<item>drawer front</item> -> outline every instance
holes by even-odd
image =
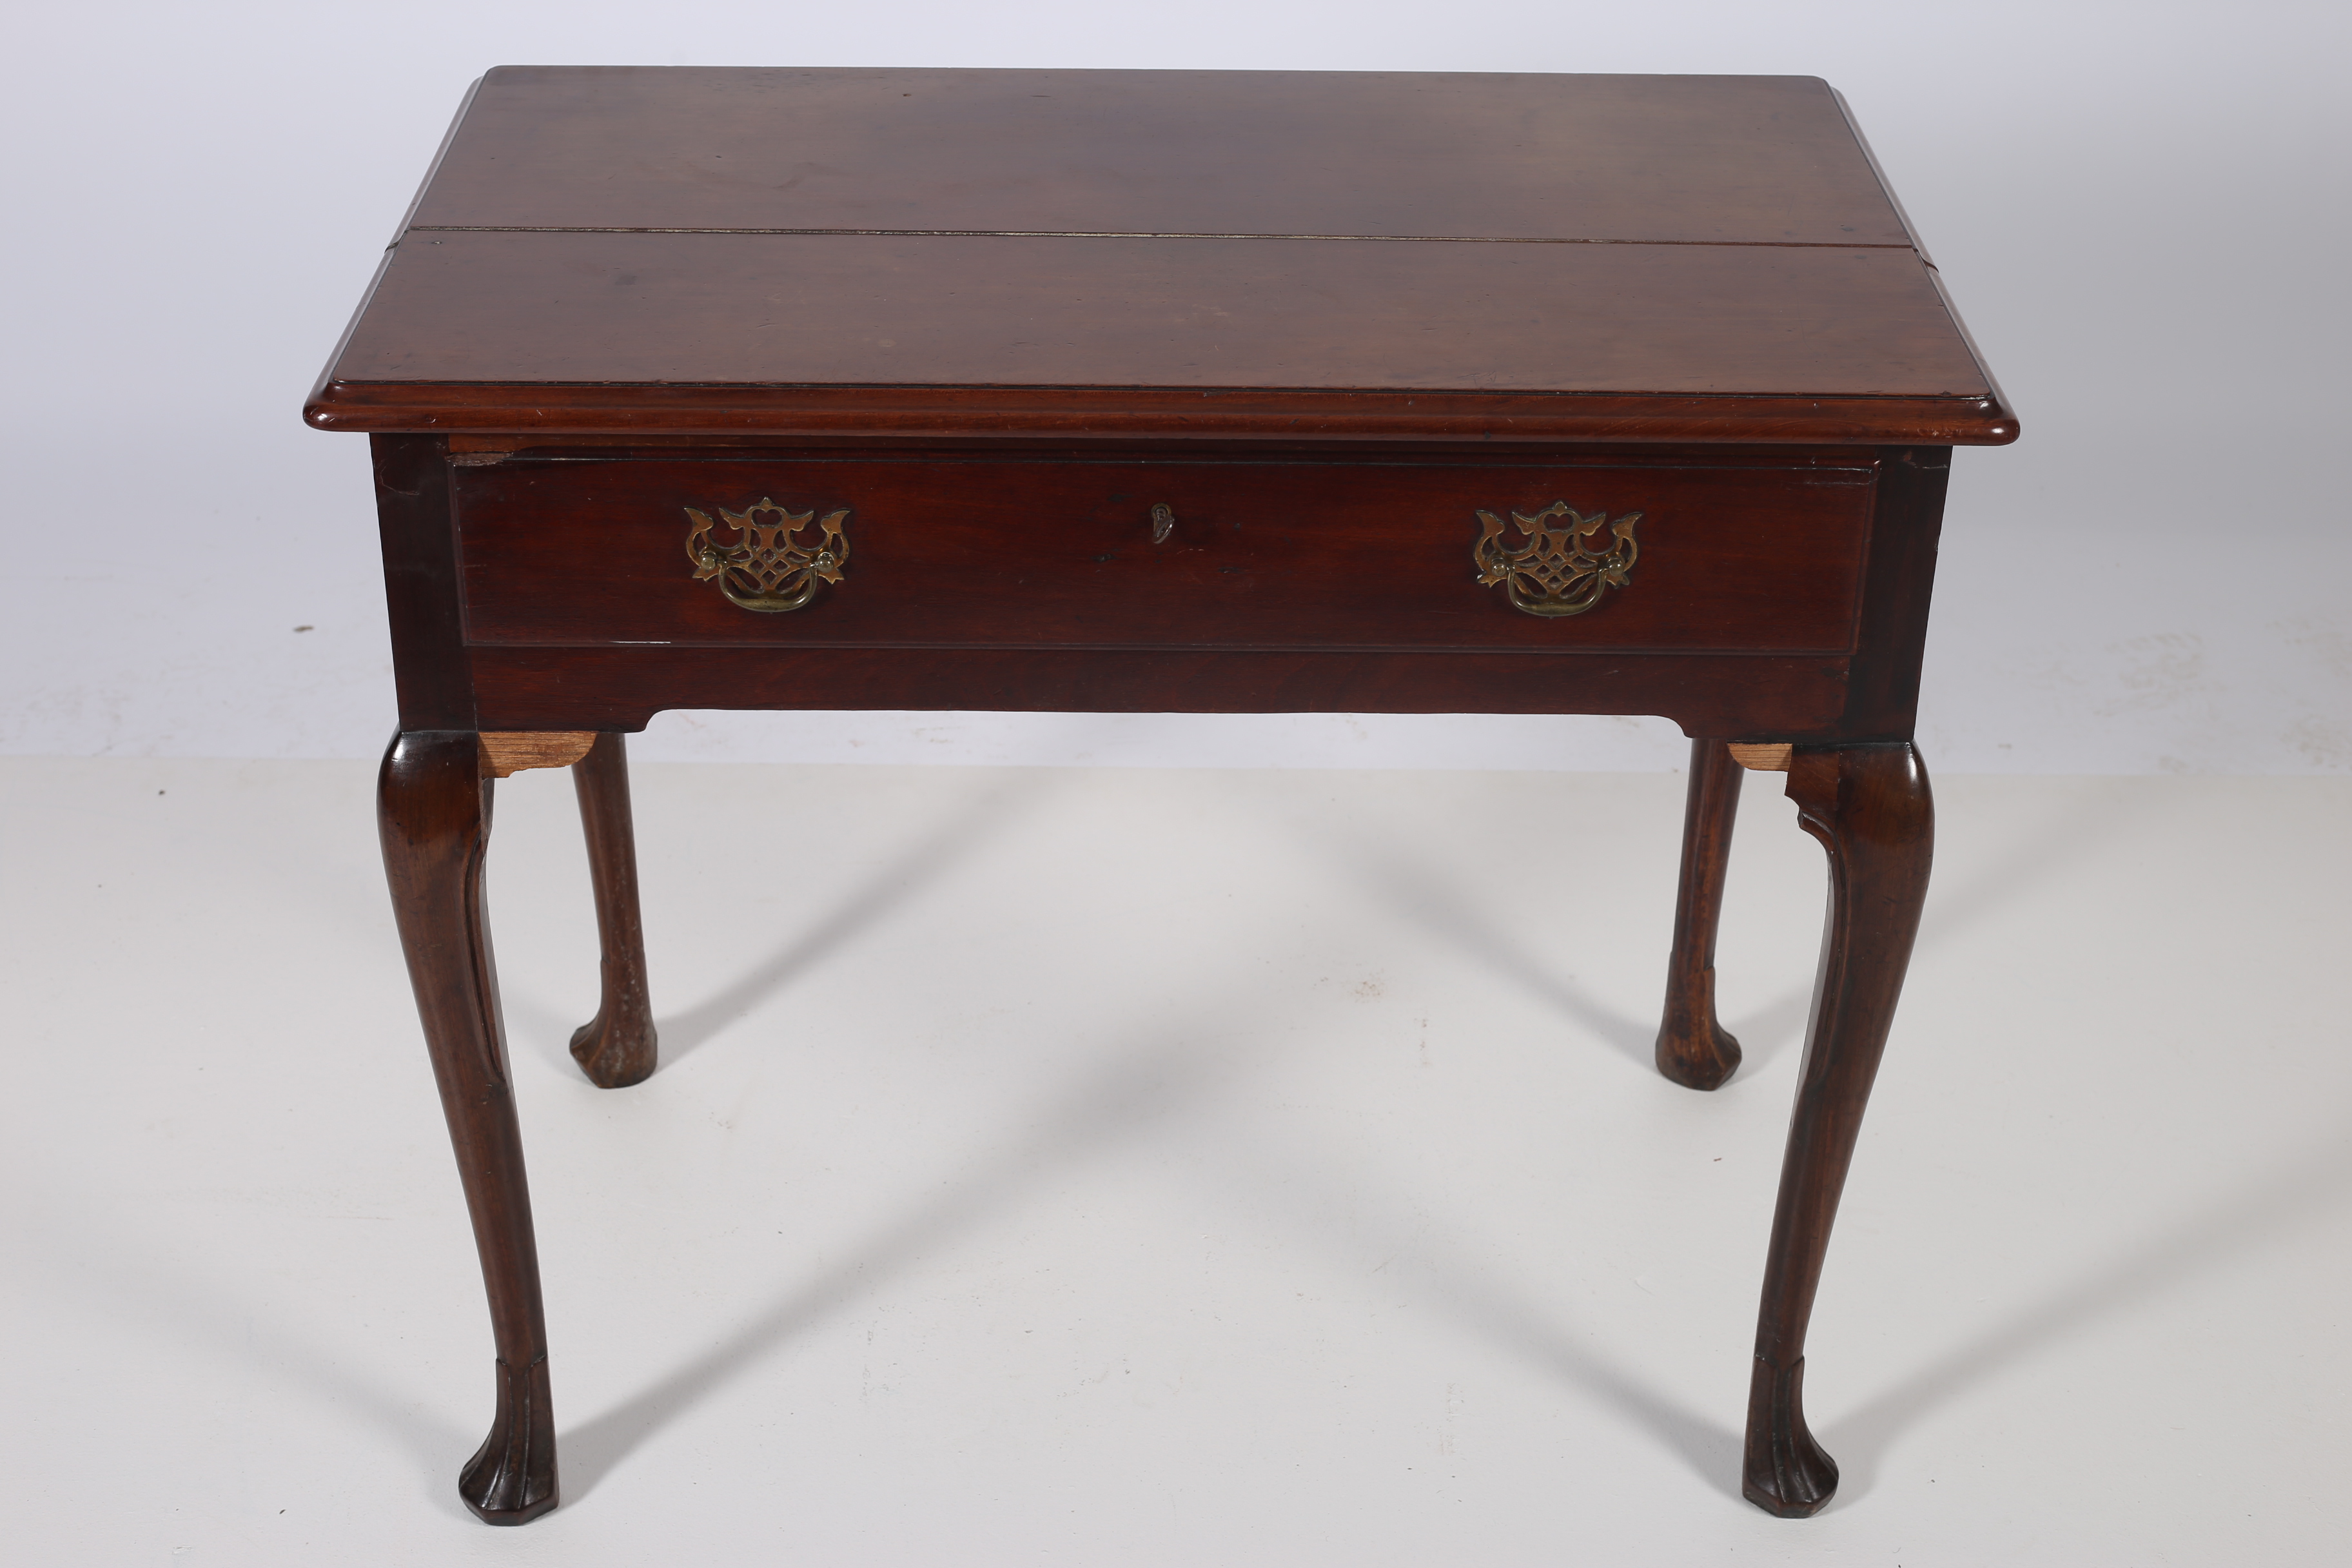
[[[1797,463],[1735,465],[761,458],[514,459],[454,470],[468,641],[478,646],[685,646],[1618,650],[1843,654],[1853,647],[1874,469]]]

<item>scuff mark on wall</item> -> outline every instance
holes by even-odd
[[[2107,651],[2123,656],[2126,664],[2116,676],[2123,695],[2105,699],[2096,705],[2096,711],[2105,716],[2167,707],[2185,697],[2217,689],[2205,679],[2207,658],[2202,638],[2194,633],[2168,632],[2141,637],[2109,645]]]

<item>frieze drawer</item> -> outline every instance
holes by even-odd
[[[1840,654],[1851,650],[1875,470],[1867,460],[1701,465],[797,458],[588,458],[521,456],[454,469],[468,642],[479,646],[696,646],[1622,650]]]

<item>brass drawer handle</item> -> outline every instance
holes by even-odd
[[[1643,514],[1630,511],[1611,523],[1605,513],[1580,514],[1563,502],[1558,502],[1531,517],[1512,512],[1511,520],[1528,542],[1518,549],[1507,548],[1500,538],[1507,524],[1493,512],[1477,510],[1484,531],[1473,552],[1480,585],[1505,584],[1511,605],[1527,614],[1549,617],[1576,616],[1596,607],[1607,588],[1625,586],[1639,552],[1633,531]],[[1589,546],[1605,523],[1612,535],[1609,547],[1596,552]],[[1565,517],[1566,527],[1547,528],[1546,520]]]
[[[1164,503],[1152,505],[1150,514],[1152,532],[1152,539],[1155,543],[1165,543],[1171,534],[1176,522],[1171,508]]]
[[[844,507],[816,521],[820,534],[811,541],[799,532],[815,518],[814,510],[794,514],[766,499],[739,513],[719,508],[719,522],[699,509],[685,509],[693,524],[685,544],[697,581],[714,580],[727,600],[743,608],[762,613],[784,613],[803,607],[816,596],[822,584],[839,583],[849,551],[843,529],[851,510]],[[717,530],[731,531],[737,536],[733,543],[720,543],[712,537]]]

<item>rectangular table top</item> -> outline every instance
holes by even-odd
[[[2002,443],[2017,431],[1834,94],[1810,78],[501,67],[478,84],[307,413],[321,427],[401,430],[841,435]]]

